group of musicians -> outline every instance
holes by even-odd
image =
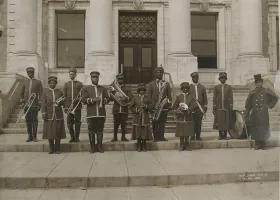
[[[50,154],[56,153],[60,153],[60,140],[66,138],[63,110],[66,114],[67,127],[71,138],[69,142],[80,142],[79,138],[81,125],[81,115],[82,103],[87,106],[87,122],[91,153],[97,152],[104,153],[102,146],[104,125],[106,118],[106,112],[105,105],[112,101],[114,102],[112,111],[114,122],[114,130],[112,142],[118,141],[117,135],[120,124],[122,134],[121,141],[128,141],[126,137],[126,129],[129,110],[133,113],[133,119],[132,140],[137,140],[137,151],[147,151],[146,144],[146,140],[161,141],[168,141],[164,136],[165,128],[169,111],[173,111],[174,118],[176,122],[176,131],[175,136],[180,138],[180,151],[187,150],[191,151],[189,145],[189,138],[192,140],[201,140],[201,129],[203,117],[206,113],[208,103],[206,89],[199,81],[199,76],[198,72],[191,73],[192,83],[184,82],[180,84],[181,91],[172,104],[171,88],[169,83],[163,79],[164,69],[160,67],[155,68],[155,80],[151,82],[147,85],[143,83],[139,84],[137,90],[138,94],[134,96],[129,89],[124,86],[124,74],[118,74],[115,81],[107,88],[98,84],[99,80],[100,72],[94,71],[90,73],[92,84],[87,86],[76,80],[76,75],[77,71],[74,67],[69,69],[69,73],[70,81],[65,84],[63,92],[56,88],[57,82],[57,77],[52,76],[48,78],[49,88],[43,92],[42,83],[38,80],[34,79],[34,68],[30,67],[26,69],[29,80],[25,81],[20,95],[21,97],[20,101],[26,115],[26,121],[28,136],[26,142],[37,141],[38,112],[41,108],[42,116],[44,121],[43,132],[43,139],[49,139]],[[260,74],[254,76],[256,88],[250,92],[246,101],[246,117],[251,117],[253,130],[251,137],[255,142],[255,149],[265,149],[265,141],[270,137],[268,108],[273,108],[276,104],[278,100],[278,96],[272,91],[262,87],[263,81]],[[226,140],[228,131],[232,128],[231,117],[231,112],[233,109],[233,94],[232,87],[226,83],[227,77],[227,73],[219,73],[219,79],[221,83],[214,88],[213,97],[213,107],[214,121],[213,128],[219,131],[219,140]]]

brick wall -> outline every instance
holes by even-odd
[[[5,71],[6,69],[7,50],[7,0],[0,0],[0,26],[1,24],[4,28],[4,31],[2,37],[0,39],[0,71]]]

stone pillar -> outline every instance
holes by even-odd
[[[190,82],[191,80],[190,73],[198,70],[197,59],[191,52],[191,25],[190,4],[190,0],[170,0],[169,5],[169,34],[170,38],[169,49],[169,53],[167,59],[168,65],[166,71],[171,73],[173,81],[175,85],[179,85],[181,82],[186,81]]]
[[[115,59],[112,48],[112,0],[90,0],[89,15],[88,23],[89,27],[89,36],[88,53],[86,61],[85,78],[87,79],[85,80],[87,84],[91,84],[90,77],[90,71],[100,71],[100,84],[105,85],[111,83],[115,77],[117,70]]]
[[[239,0],[239,4],[240,30],[240,48],[239,55],[233,66],[232,83],[236,85],[242,85],[247,84],[248,79],[252,79],[254,74],[260,73],[263,74],[267,74],[269,71],[269,59],[263,57],[262,46],[262,0],[250,0],[242,1],[244,0]],[[250,8],[250,12],[248,12],[248,8]]]
[[[17,1],[15,7],[16,5],[15,20],[15,35],[14,46],[15,44],[14,51],[8,57],[8,63],[7,72],[14,72],[26,76],[26,67],[35,67],[35,78],[42,80],[46,77],[41,57],[38,55],[37,48],[37,27],[38,9],[38,5],[37,0],[26,0],[24,1]]]

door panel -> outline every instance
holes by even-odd
[[[153,71],[157,64],[157,59],[156,44],[120,44],[120,48],[119,55],[120,55],[119,62],[119,68],[123,63],[123,69],[125,77],[125,83],[132,84],[137,84],[141,82],[147,83],[150,82],[153,78]]]

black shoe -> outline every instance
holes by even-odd
[[[119,140],[118,139],[117,135],[114,135],[113,140],[112,138],[111,142],[115,142]]]
[[[187,151],[191,151],[193,150],[188,147],[185,147],[185,150]]]
[[[184,151],[184,146],[180,146],[179,151]]]
[[[129,140],[124,136],[122,136],[121,141],[123,141],[127,142]]]
[[[79,138],[80,132],[80,130],[81,124],[75,124],[75,141],[73,142],[80,142]]]
[[[92,144],[91,146],[90,153],[95,153],[96,151],[95,144]]]
[[[193,141],[194,139],[195,141],[195,137],[193,136],[189,139]]]
[[[169,141],[165,138],[164,138],[159,141]]]
[[[104,153],[104,151],[101,146],[102,145],[97,145],[97,152],[102,153]]]
[[[153,142],[158,142],[158,140],[156,139],[154,139]]]
[[[32,136],[28,136],[28,140],[27,138],[26,142],[30,142],[33,141],[33,140]]]
[[[49,140],[49,147],[50,149],[49,154],[53,154],[54,152],[54,140]]]
[[[198,137],[200,138],[196,138],[196,140],[201,141],[202,141],[202,138]]]
[[[55,140],[55,150],[56,154],[60,154],[60,144],[61,140],[59,139],[57,140]]]
[[[35,124],[34,124],[32,125],[33,129],[33,133],[32,131],[33,135],[33,142],[38,142],[37,137],[37,126],[39,125]]]
[[[146,149],[146,140],[142,140],[142,146],[143,152],[144,152],[148,151]]]

